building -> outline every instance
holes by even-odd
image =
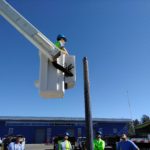
[[[137,125],[135,128],[136,134],[140,136],[147,137],[148,135],[150,140],[150,121],[148,121],[142,124]]]
[[[150,133],[150,121],[148,121],[142,124],[137,125],[135,129],[137,131],[135,132],[139,132],[145,134],[143,133],[147,134]]]
[[[136,126],[135,129],[136,136],[135,137],[131,139],[134,143],[136,143],[137,146],[141,149],[149,150],[150,146],[150,121],[146,121],[148,122],[145,122]]]
[[[4,136],[13,134],[14,135],[24,135],[26,138],[27,143],[42,143],[51,142],[54,136],[60,136],[64,134],[64,132],[69,132],[71,136],[75,137],[86,136],[85,126],[85,122],[84,118],[72,118],[54,117],[56,118],[48,117],[0,117],[0,137],[4,137]],[[93,127],[94,135],[97,130],[101,130],[104,136],[110,136],[119,135],[123,133],[127,133],[128,131],[128,125],[131,120],[129,119],[114,119],[98,118],[94,118],[93,121]]]

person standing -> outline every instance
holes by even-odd
[[[115,149],[120,150],[139,150],[139,148],[130,140],[128,138],[126,134],[123,134],[121,137],[121,141],[117,143],[117,148]]]
[[[21,143],[21,137],[16,137],[16,138],[15,142],[11,142],[8,146],[8,150],[24,150],[24,147]]]
[[[61,145],[61,150],[72,150],[72,147],[70,141],[68,139],[69,137],[69,133],[67,131],[64,136],[64,141],[60,143]]]
[[[105,141],[101,139],[102,135],[102,132],[98,131],[97,130],[96,137],[93,142],[94,150],[104,150],[105,146]]]

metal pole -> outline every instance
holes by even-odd
[[[86,128],[87,141],[86,146],[87,144],[87,150],[93,150],[93,129],[92,116],[91,111],[90,96],[90,91],[89,80],[88,65],[88,61],[86,57],[83,58],[84,75],[84,90],[85,106],[85,112]]]

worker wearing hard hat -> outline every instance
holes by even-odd
[[[97,131],[96,136],[96,140],[95,138],[93,142],[94,148],[94,150],[104,150],[105,148],[105,140],[104,142],[101,138],[102,136],[102,132],[101,131]]]
[[[71,64],[67,64],[67,62],[65,63],[65,67],[60,65],[57,61],[58,60],[53,61],[52,63],[55,67],[56,68],[60,70],[65,73],[66,76],[73,76],[73,72],[72,74],[71,69],[72,69],[75,67]],[[56,47],[60,49],[58,50],[60,50],[62,54],[69,55],[67,51],[64,46],[65,46],[65,44],[67,41],[67,39],[64,35],[60,34],[57,36],[57,42],[55,44]]]
[[[58,47],[61,51],[62,53],[68,55],[68,53],[66,49],[65,48],[65,44],[67,41],[67,39],[64,35],[60,34],[57,36],[57,42],[55,43],[56,47]]]
[[[61,150],[72,150],[72,147],[70,141],[68,140],[69,136],[69,133],[67,131],[64,136],[64,140],[65,141],[61,142]]]

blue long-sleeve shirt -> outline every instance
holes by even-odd
[[[132,141],[128,140],[124,141],[120,141],[117,145],[117,150],[139,150],[139,149]]]

